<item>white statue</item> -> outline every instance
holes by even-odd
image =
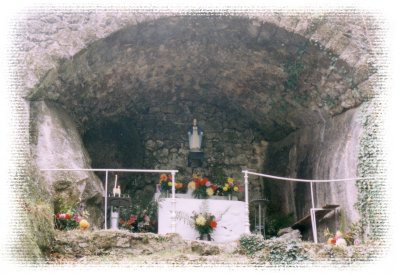
[[[188,132],[189,142],[189,147],[191,152],[200,152],[202,140],[203,132],[197,125],[197,121],[195,118],[193,121],[193,126],[189,128]]]
[[[113,188],[113,196],[116,197],[121,197],[121,189],[119,185],[118,186]]]

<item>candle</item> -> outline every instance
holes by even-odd
[[[118,177],[119,176],[115,175],[115,184],[114,188],[118,187],[117,186],[117,181]]]

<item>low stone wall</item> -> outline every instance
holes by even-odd
[[[340,247],[323,244],[315,244],[301,241],[296,230],[279,238],[268,240],[263,240],[254,235],[250,235],[249,241],[240,243],[239,241],[221,244],[205,241],[184,241],[177,234],[159,235],[147,233],[134,234],[122,231],[85,231],[75,230],[66,232],[56,231],[56,239],[50,256],[48,260],[48,265],[70,264],[91,265],[123,265],[128,266],[143,265],[158,266],[165,265],[182,267],[199,265],[208,266],[230,266],[234,267],[253,266],[316,266],[329,265],[333,267],[340,267],[344,265],[356,265],[363,262],[372,262],[376,257],[379,246],[371,242],[367,244],[356,246]]]

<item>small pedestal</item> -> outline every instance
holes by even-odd
[[[119,212],[118,209],[117,211],[111,211],[111,229],[116,230],[118,230]]]
[[[130,207],[131,205],[131,198],[129,197],[113,197],[109,196],[108,198],[107,196],[107,208],[110,212],[109,217],[109,222],[110,226],[106,225],[112,229],[117,230],[118,230],[119,215],[119,211],[120,207]]]
[[[255,230],[257,234],[261,234],[265,239],[265,217],[263,212],[265,205],[266,207],[267,200],[265,199],[255,199],[250,202],[250,203],[254,204],[255,213],[254,216],[254,224]],[[257,221],[257,217],[258,219],[258,224]]]
[[[194,168],[198,168],[202,166],[203,165],[204,157],[204,152],[198,151],[200,152],[189,152],[188,159],[188,167]]]

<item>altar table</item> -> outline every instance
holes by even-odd
[[[193,215],[193,211],[200,212],[204,212],[200,210],[204,201],[207,202],[208,212],[216,216],[217,220],[217,227],[211,235],[215,242],[228,242],[238,240],[242,234],[246,233],[246,222],[248,225],[248,212],[246,208],[246,203],[241,201],[208,199],[201,199],[183,198],[183,196],[177,196],[176,200],[176,210],[177,214],[176,225],[176,232],[181,235],[183,239],[190,240],[196,240],[199,236],[198,232],[192,227],[190,226],[184,218],[189,218]],[[159,203],[158,214],[158,234],[165,234],[172,232],[171,218],[172,210],[172,198],[161,198]],[[220,218],[218,217],[223,214]]]

